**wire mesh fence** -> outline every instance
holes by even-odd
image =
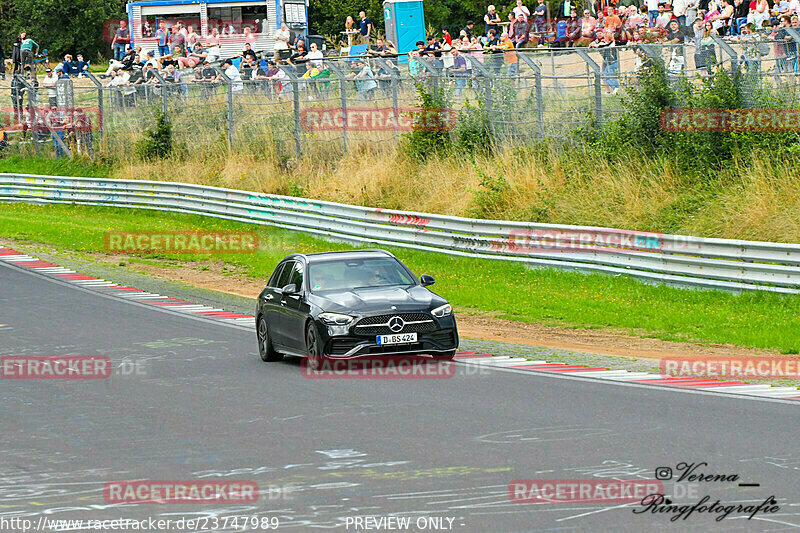
[[[120,155],[132,155],[146,131],[153,128],[160,113],[172,126],[174,143],[186,152],[233,148],[255,151],[269,151],[281,157],[339,155],[363,143],[395,145],[419,120],[420,92],[440,91],[444,116],[431,126],[451,129],[466,115],[482,117],[493,141],[499,144],[567,138],[578,128],[597,127],[618,116],[626,104],[625,93],[616,91],[621,85],[636,84],[637,74],[648,60],[662,63],[672,79],[698,83],[717,67],[739,69],[746,74],[746,94],[769,93],[774,101],[789,108],[798,105],[798,63],[795,42],[800,42],[800,33],[796,40],[775,41],[763,35],[735,41],[718,38],[671,45],[640,44],[604,49],[591,48],[530,49],[488,54],[479,50],[438,57],[331,57],[294,65],[260,65],[235,71],[188,69],[178,72],[147,71],[113,77],[110,82],[90,76],[77,80],[59,80],[56,87],[42,87],[37,79],[16,77],[5,90],[12,103],[3,115],[4,130],[16,134],[18,150],[37,154],[54,151],[56,155],[95,154],[101,150]]]

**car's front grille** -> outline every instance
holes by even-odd
[[[424,332],[435,330],[437,327],[433,319],[429,314],[423,313],[396,313],[362,318],[356,325],[354,330],[357,334],[368,335],[385,335],[395,333],[401,333]],[[394,331],[386,325],[395,317],[399,317],[404,322],[404,326],[401,330]]]

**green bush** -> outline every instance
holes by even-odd
[[[137,144],[137,152],[140,157],[144,159],[163,159],[173,154],[174,151],[172,126],[163,113],[158,113],[156,120],[156,124],[152,129],[144,130],[144,138]]]
[[[452,147],[450,132],[435,125],[443,117],[442,112],[449,107],[445,91],[441,88],[432,87],[427,89],[424,82],[415,82],[421,111],[413,114],[413,120],[412,131],[404,134],[402,149],[406,155],[416,160],[421,161],[435,155],[448,153]]]
[[[635,150],[646,156],[664,156],[672,158],[680,169],[709,176],[733,159],[748,161],[754,153],[778,158],[796,154],[800,136],[796,133],[745,131],[699,132],[668,132],[661,128],[661,113],[668,108],[695,109],[736,109],[785,107],[787,103],[772,90],[767,90],[755,74],[736,69],[728,70],[718,67],[711,76],[697,83],[684,79],[672,81],[663,66],[649,61],[641,70],[636,81],[625,86],[627,96],[622,115],[599,130],[583,130],[577,134],[581,141],[610,161]]]

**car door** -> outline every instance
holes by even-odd
[[[290,282],[289,281],[295,261],[287,261],[280,265],[279,264],[280,272],[276,269],[275,276],[264,296],[267,307],[267,320],[269,324],[269,331],[274,345],[279,346],[287,346],[287,338],[285,334],[285,310],[281,303],[284,298],[281,288]]]
[[[294,284],[298,291],[296,294],[282,294],[283,298],[280,302],[284,312],[285,327],[284,332],[287,344],[290,348],[299,352],[305,353],[305,341],[304,334],[305,321],[309,308],[305,300],[306,294],[304,282],[305,278],[304,272],[305,268],[305,264],[300,261],[295,261],[289,278],[286,284]]]

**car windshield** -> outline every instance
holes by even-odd
[[[385,257],[378,258],[335,260],[314,262],[309,265],[309,283],[312,292],[337,291],[390,286],[403,286],[416,285],[416,280],[393,258]]]

